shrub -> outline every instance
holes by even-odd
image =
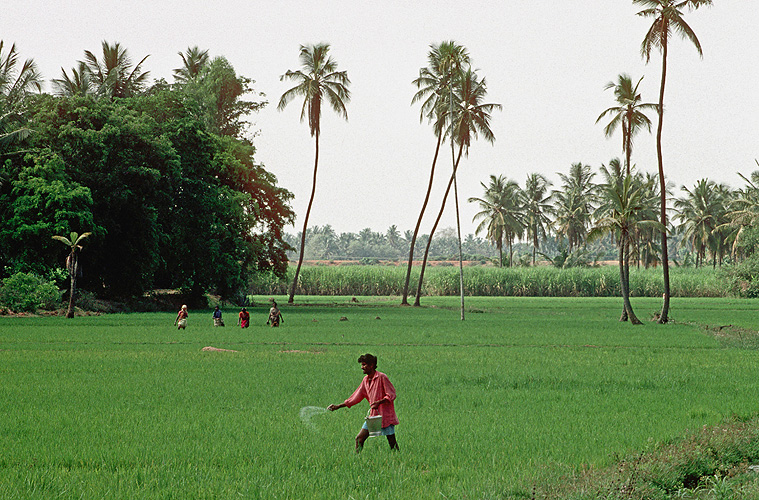
[[[61,294],[53,281],[47,281],[36,274],[19,272],[3,280],[2,287],[0,287],[0,304],[15,312],[33,312],[39,308],[51,310],[57,308],[60,303]]]
[[[98,309],[97,297],[94,293],[84,290],[79,289],[75,291],[76,298],[76,305],[80,308],[84,310],[90,311],[94,311]]]
[[[759,297],[759,258],[755,255],[738,264],[725,269],[724,273],[728,280],[731,291],[738,296],[749,298],[755,298]]]

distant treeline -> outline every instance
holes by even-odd
[[[351,232],[336,233],[330,225],[312,227],[308,229],[304,259],[309,261],[352,260],[367,264],[390,260],[394,261],[407,259],[412,233],[409,229],[401,233],[395,225],[390,226],[385,232],[376,232],[370,228],[366,228],[357,233]],[[468,234],[462,238],[462,250],[465,260],[497,263],[499,253],[494,243],[473,234]],[[458,241],[454,228],[445,228],[437,231],[430,246],[431,260],[458,260]],[[588,245],[575,256],[581,256],[584,264],[616,259],[616,250],[614,244],[609,240]],[[541,249],[544,255],[541,259],[552,259],[566,249],[565,241],[560,238],[552,238],[543,242]],[[530,265],[533,247],[527,243],[517,243],[513,245],[514,265]],[[285,233],[283,238],[292,248],[287,254],[291,261],[297,258],[300,242],[300,232],[293,234]],[[427,234],[420,234],[415,243],[415,256],[420,260],[429,237]],[[508,256],[504,256],[504,265],[508,265]]]

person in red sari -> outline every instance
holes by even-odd
[[[340,404],[331,404],[327,409],[333,411],[345,407],[349,408],[366,399],[370,402],[370,416],[382,415],[382,421],[381,434],[386,436],[391,450],[399,450],[395,435],[395,427],[399,422],[395,412],[394,403],[397,394],[394,387],[385,374],[376,370],[377,364],[377,357],[367,353],[358,358],[365,376],[359,386],[350,397]],[[361,451],[366,440],[369,436],[369,431],[366,422],[355,439],[357,453]]]
[[[238,323],[241,327],[241,328],[245,328],[249,327],[250,315],[246,308],[242,308],[242,309],[239,314]]]

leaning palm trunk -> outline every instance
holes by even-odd
[[[663,304],[658,323],[663,324],[668,322],[668,314],[670,297],[669,261],[668,256],[667,233],[666,196],[666,188],[663,167],[662,144],[662,132],[664,107],[663,106],[666,77],[667,59],[667,43],[662,43],[662,73],[659,97],[658,122],[656,142],[657,142],[657,156],[660,186],[661,208],[661,220],[662,228],[661,232],[662,258],[662,265],[664,285]],[[662,21],[661,25],[662,35],[661,39],[666,40],[665,35],[667,27],[667,23]]]
[[[318,132],[315,136],[315,159],[312,185],[312,189],[304,221],[301,239],[298,263],[292,285],[291,285],[288,303],[293,304],[295,292],[297,286],[299,274],[302,265],[304,254],[307,226],[315,194],[317,177],[317,173],[319,153],[319,136]]]
[[[414,304],[412,304],[416,307],[420,306],[420,298],[424,275],[429,254],[429,251],[434,233],[438,225],[444,211],[447,198],[454,180],[455,178],[455,174],[459,164],[463,150],[463,143],[460,147],[457,159],[450,179],[449,180],[443,199],[440,210],[430,233],[426,246],[421,269]]]
[[[439,153],[442,137],[442,130],[438,135],[436,148],[431,168],[428,186],[423,205],[418,218],[410,244],[409,257],[401,305],[409,305],[408,300],[408,293],[414,254],[415,245],[421,223],[428,203],[432,188],[436,163]]]
[[[628,243],[628,236],[623,233],[620,237],[619,263],[620,271],[620,282],[623,299],[624,311],[630,322],[635,325],[639,325],[643,323],[638,319],[634,313],[630,302],[629,293],[629,268],[628,253],[626,250]],[[625,319],[620,318],[620,321],[624,321]]]

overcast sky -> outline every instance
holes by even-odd
[[[640,88],[644,102],[657,102],[662,58],[655,52],[647,66],[640,56],[640,44],[652,21],[637,16],[631,0],[559,0],[536,2],[501,0],[496,2],[391,0],[380,2],[347,1],[131,0],[127,2],[68,0],[4,0],[0,28],[0,39],[15,44],[22,58],[34,58],[47,81],[61,76],[61,66],[69,71],[88,49],[99,55],[102,40],[123,44],[135,62],[150,53],[143,68],[172,82],[172,69],[182,65],[178,53],[196,45],[215,56],[224,55],[240,74],[256,80],[255,89],[265,93],[270,105],[253,118],[259,159],[295,197],[293,207],[299,218],[291,232],[299,231],[310,193],[314,148],[307,124],[299,122],[299,103],[293,103],[282,113],[275,109],[280,96],[293,83],[278,80],[287,69],[298,69],[299,45],[329,42],[332,56],[352,81],[347,123],[324,109],[317,192],[309,225],[331,224],[337,232],[357,232],[366,227],[383,232],[393,223],[402,231],[414,228],[426,187],[436,140],[430,126],[419,121],[419,108],[411,104],[419,69],[426,65],[430,44],[452,39],[468,48],[474,66],[488,82],[489,101],[504,106],[491,117],[496,143],[475,142],[459,168],[463,233],[474,232],[472,217],[478,208],[465,202],[468,197],[481,195],[490,174],[504,175],[522,184],[529,172],[539,172],[558,184],[557,172],[567,172],[572,163],[581,162],[596,169],[621,153],[621,136],[606,139],[597,115],[614,104],[612,91],[604,91],[604,85],[626,71],[636,80],[645,76]],[[702,45],[703,60],[689,42],[673,39],[669,51],[663,139],[664,166],[667,179],[679,188],[705,177],[737,187],[743,183],[736,172],[747,174],[759,168],[753,161],[759,156],[759,11],[754,1],[714,0],[714,6],[685,14]],[[654,136],[642,133],[637,139],[632,159],[642,171],[657,171]],[[450,156],[441,156],[436,189],[421,232],[429,232],[451,167]],[[453,206],[449,204],[441,227],[455,226]]]

